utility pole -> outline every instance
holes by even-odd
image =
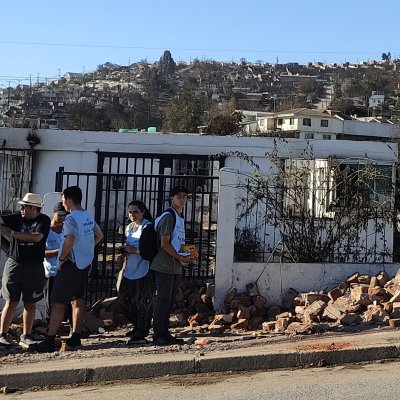
[[[8,81],[8,98],[7,105],[8,109],[10,105],[10,98],[11,86],[10,88],[11,81]]]

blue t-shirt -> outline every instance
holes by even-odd
[[[143,277],[148,273],[150,265],[149,261],[143,259],[140,254],[128,254],[127,259],[127,264],[123,274],[124,277],[128,279],[133,280],[139,279]],[[129,224],[126,228],[125,234],[126,238],[126,244],[137,248],[139,247],[139,239],[142,233],[143,228],[150,222],[145,219],[143,219],[140,226],[135,230],[133,229],[133,225]]]
[[[79,269],[84,269],[91,264],[94,256],[94,244],[95,246],[94,232],[97,225],[94,220],[93,216],[87,210],[74,210],[65,218],[63,229],[63,241],[65,240],[65,236],[70,235],[74,236],[75,239],[72,250],[67,258],[74,262]]]
[[[63,238],[62,232],[58,233],[51,229],[50,228],[49,234],[46,241],[46,250],[53,250],[60,249],[62,241],[62,236]],[[45,273],[47,277],[51,276],[55,276],[58,270],[58,255],[53,257],[45,258],[44,263],[45,269]]]

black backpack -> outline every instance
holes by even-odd
[[[154,223],[150,222],[144,226],[141,235],[139,239],[139,252],[142,258],[147,261],[152,261],[158,253],[157,238],[157,233],[154,227]],[[169,208],[164,211],[164,213],[170,213],[173,217],[173,223],[174,229],[176,222],[176,214],[172,208]]]

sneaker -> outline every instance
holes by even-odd
[[[129,345],[140,345],[149,344],[149,341],[146,339],[142,337],[133,336],[128,340],[126,344]]]
[[[125,336],[130,337],[134,337],[135,335],[135,329],[134,329],[127,331],[125,335]]]
[[[74,350],[72,349],[76,349],[82,346],[81,342],[80,338],[79,338],[75,336],[71,336],[70,338],[66,339],[66,341],[65,342],[69,349]]]
[[[20,337],[19,346],[20,346],[26,349],[32,348],[34,346],[38,345],[38,342],[32,339],[33,338],[29,335],[21,335]]]
[[[174,344],[183,344],[185,343],[183,339],[179,338],[177,338],[174,336],[170,334],[168,334],[167,338]]]
[[[161,346],[176,345],[174,344],[180,345],[184,344],[184,340],[183,339],[179,339],[172,336],[168,337],[159,337],[152,341],[157,346]]]
[[[55,352],[55,342],[48,339],[45,339],[45,340],[41,342],[36,344],[37,345],[30,347],[35,351],[41,353]]]
[[[0,346],[9,347],[13,345],[8,341],[8,340],[5,334],[0,334]]]

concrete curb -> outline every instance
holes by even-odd
[[[282,350],[272,352],[265,349],[253,349],[253,354],[242,354],[238,351],[213,353],[202,356],[195,356],[169,353],[170,354],[141,359],[117,358],[110,360],[79,360],[80,368],[64,362],[58,363],[56,368],[50,362],[37,365],[24,366],[24,368],[13,367],[11,372],[1,371],[0,380],[0,386],[7,386],[11,388],[25,388],[41,386],[63,385],[94,382],[134,379],[172,375],[180,375],[232,371],[248,371],[282,369],[299,368],[314,366],[337,365],[353,363],[389,359],[395,359],[400,357],[400,346],[394,345],[381,345],[377,346],[356,347],[329,351],[316,351]],[[79,363],[75,360],[75,364]]]

